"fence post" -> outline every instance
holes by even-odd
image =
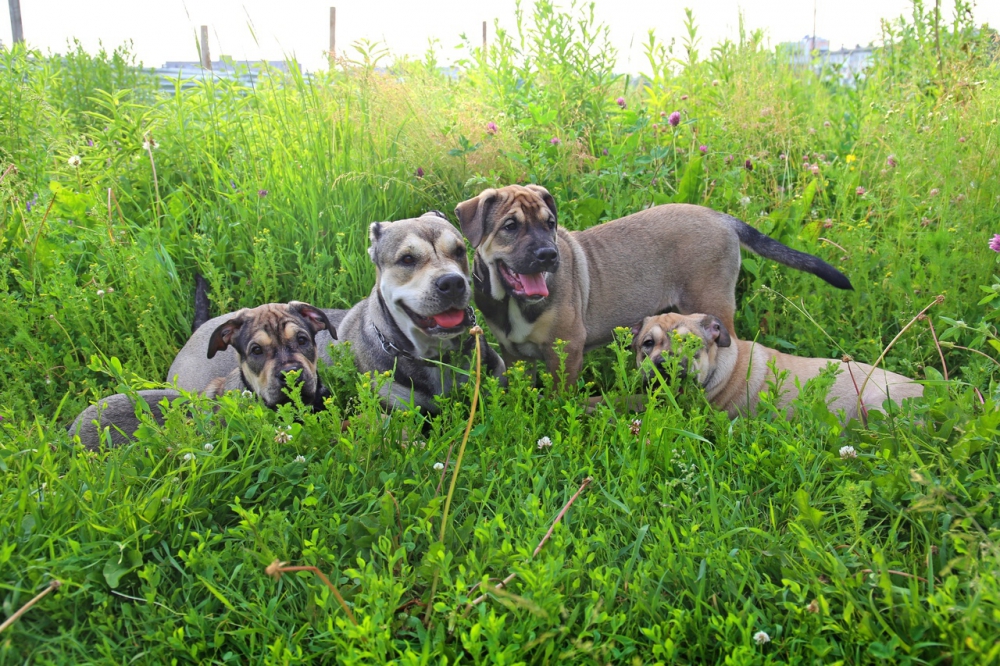
[[[487,21],[484,20],[482,24],[482,45],[483,55],[485,58],[487,46]]]
[[[329,57],[332,61],[336,56],[336,7],[330,7],[329,28]]]
[[[206,25],[202,25],[200,30],[201,36],[201,55],[202,65],[204,69],[212,70],[212,63],[209,49],[208,28]]]
[[[9,5],[13,43],[16,44],[24,41],[20,4],[20,0],[9,0]]]

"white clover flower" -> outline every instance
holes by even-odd
[[[295,463],[304,464],[306,461],[305,457],[302,455],[297,455],[294,460]]]
[[[634,419],[630,424],[629,428],[631,432],[634,436],[638,436],[641,430],[642,422],[640,419]]]
[[[765,631],[759,631],[754,634],[753,639],[758,645],[762,645],[766,643],[770,642],[771,638]]]
[[[102,297],[105,295],[105,291],[101,289],[98,289],[96,293],[96,294],[98,297]]]
[[[210,443],[205,443],[203,447],[206,452],[211,452],[214,448],[214,446]]]
[[[745,196],[740,199],[740,202],[741,206],[746,207],[751,203],[751,201],[750,197],[746,196]]]
[[[435,464],[434,462],[433,468],[434,470],[439,471],[444,469],[444,464],[440,462],[436,462]]]
[[[192,453],[188,453],[183,456],[183,460],[186,462],[193,460],[193,456],[194,457]]]
[[[249,398],[253,396],[253,395],[252,391],[248,390],[243,390],[241,394],[243,398]]]
[[[551,448],[552,444],[551,440],[548,436],[544,436],[537,440],[537,447],[540,451],[546,448]]]
[[[68,158],[67,162],[70,167],[77,168],[81,165],[82,161],[80,156],[74,155]]]
[[[857,457],[857,452],[853,446],[847,445],[839,448],[839,454],[842,459],[851,459]]]
[[[281,428],[276,429],[274,440],[277,443],[282,444],[286,444],[290,442],[293,438],[289,431],[290,431],[290,426],[285,426],[283,429]]]
[[[110,287],[107,289],[107,293],[110,294],[114,293],[114,288]]]
[[[149,136],[143,143],[143,150],[148,151],[157,149],[159,146],[157,142]]]

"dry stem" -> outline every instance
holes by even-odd
[[[17,621],[23,614],[53,590],[59,588],[62,583],[58,580],[52,580],[47,587],[33,598],[27,602],[0,625],[0,633]]]
[[[481,381],[481,360],[482,354],[481,350],[483,329],[478,326],[473,326],[469,331],[474,337],[476,352],[475,383],[469,417],[463,436],[453,471],[443,511],[440,531],[439,542],[443,544],[445,537],[449,511],[467,443],[477,410]],[[424,624],[428,624],[439,577],[439,573],[436,569],[424,617]]]
[[[536,547],[532,554],[532,558],[536,557],[539,553],[552,534],[556,525],[560,523],[565,514],[581,494],[592,481],[592,477],[586,477],[574,495],[568,500],[559,513],[544,536]],[[474,606],[480,603],[487,598],[488,592],[481,595],[469,603],[465,610],[465,616],[469,613]],[[512,573],[492,588],[497,590],[506,586],[516,578],[517,573]]]
[[[324,573],[314,566],[286,566],[287,563],[274,560],[265,570],[266,574],[278,581],[283,573],[301,571],[309,571],[315,573],[325,584],[337,600],[345,612],[348,618],[353,625],[357,626],[356,620],[352,612],[344,599],[338,590],[327,577]]]
[[[878,358],[872,365],[872,370],[866,377],[860,388],[858,399],[859,410],[860,412],[863,404],[862,397],[864,391],[871,377],[888,352],[907,330],[924,315],[933,306],[941,303],[944,299],[944,295],[938,295],[934,300],[909,321],[884,349]]]

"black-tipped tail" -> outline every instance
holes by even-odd
[[[793,249],[764,234],[742,221],[731,216],[727,216],[735,231],[742,245],[751,251],[761,256],[778,262],[796,269],[814,274],[835,287],[851,291],[853,287],[845,275],[828,263],[813,255]]]
[[[196,273],[195,278],[194,317],[192,332],[196,331],[203,324],[210,319],[208,292],[208,284],[200,273]]]

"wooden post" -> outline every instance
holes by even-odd
[[[24,41],[20,4],[20,0],[9,0],[9,6],[12,30],[12,36],[14,44]]]
[[[329,58],[333,60],[336,56],[336,7],[330,7],[329,28]]]
[[[208,28],[206,25],[201,25],[201,55],[202,65],[204,69],[212,70],[212,63],[209,49]]]
[[[487,46],[487,21],[484,20],[482,24],[482,44],[483,54],[485,58]]]

